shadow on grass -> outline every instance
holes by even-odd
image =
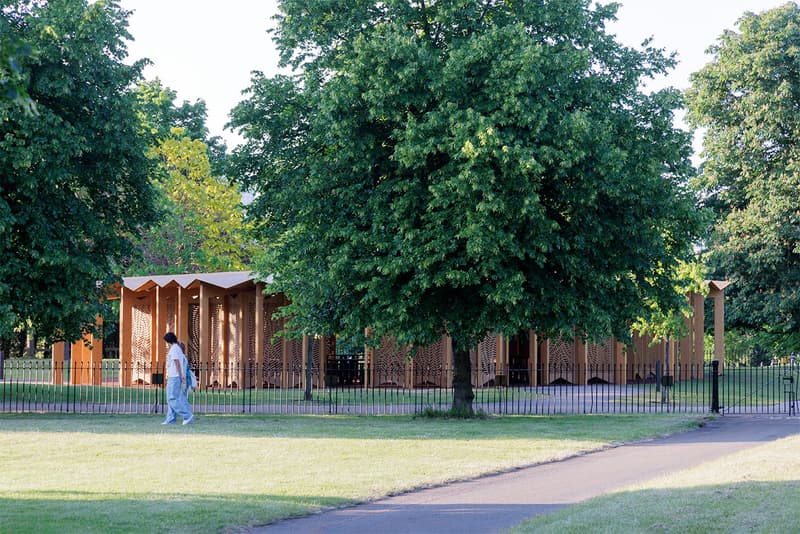
[[[179,434],[254,437],[259,438],[309,438],[418,440],[423,439],[568,439],[602,443],[637,440],[649,437],[695,429],[706,420],[704,416],[651,414],[647,415],[571,415],[549,416],[494,416],[472,419],[442,419],[407,416],[321,416],[197,415],[195,424],[188,426],[177,425],[162,426],[163,415],[53,414],[27,414],[0,414],[0,432],[85,432],[99,434],[137,434],[172,435]]]
[[[52,492],[52,491],[25,492],[18,497],[0,497],[0,532],[28,532],[61,534],[67,532],[96,533],[121,532],[217,532],[263,524],[283,518],[300,516],[325,508],[341,506],[350,502],[344,499],[263,495],[195,495],[190,493],[165,495],[99,494],[76,491]]]

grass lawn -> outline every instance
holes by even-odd
[[[800,436],[793,436],[713,461],[700,466],[634,486],[572,506],[524,523],[513,530],[515,534],[530,533],[644,533],[759,533],[800,532],[800,513],[797,506],[800,501]]]
[[[555,459],[617,443],[685,430],[696,425],[699,419],[686,415],[644,415],[539,417],[508,417],[466,421],[399,417],[310,417],[199,416],[196,426],[160,426],[161,417],[57,414],[0,414],[0,532],[217,532],[370,499],[406,490]]]

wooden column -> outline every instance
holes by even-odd
[[[176,307],[176,336],[187,345],[187,357],[188,355],[189,333],[189,310],[190,292],[179,286],[177,287]]]
[[[694,340],[693,315],[685,318],[684,325],[687,333],[680,341],[679,345],[680,357],[680,379],[685,380],[691,378],[693,372],[696,372],[697,367],[695,361],[696,357],[694,349]],[[688,295],[689,304],[693,306],[693,292]]]
[[[714,351],[715,359],[719,361],[719,374],[722,375],[724,370],[725,345],[724,334],[724,294],[722,289],[715,289],[711,291],[710,295],[714,300]]]
[[[159,309],[160,305],[160,300],[159,295],[160,287],[156,286],[154,289],[148,292],[148,296],[150,301],[151,327],[149,369],[144,369],[144,380],[149,383],[151,379],[152,373],[156,363],[156,359],[160,345],[165,345],[163,338],[163,334],[159,335],[161,330]]]
[[[623,385],[627,384],[627,352],[624,344],[619,342],[616,338],[612,339],[613,353],[613,359],[612,361],[614,369],[614,383],[618,385]]]
[[[63,376],[64,360],[66,348],[66,344],[63,342],[59,342],[52,345],[51,374],[51,381],[53,385],[58,385],[63,384]]]
[[[134,292],[128,288],[122,287],[120,291],[120,313],[119,336],[119,347],[120,369],[119,377],[120,381],[120,386],[127,386],[131,384],[132,376],[131,372],[132,358],[132,308],[134,300]]]
[[[90,339],[91,349],[89,353],[90,363],[90,380],[93,385],[102,385],[102,369],[103,347],[103,339],[90,334]],[[97,316],[95,322],[98,329],[102,329],[103,322],[102,317]]]
[[[549,363],[550,349],[549,338],[543,338],[541,345],[541,349],[539,353],[539,366],[541,370],[541,381],[542,385],[546,385],[550,383],[549,373],[550,361]]]
[[[704,303],[705,297],[701,294],[694,293],[692,301],[693,305],[693,322],[692,333],[694,340],[694,363],[698,365],[702,365],[705,359],[704,338]]]
[[[167,324],[169,320],[167,316],[167,291],[156,285],[155,292],[155,297],[156,305],[154,309],[155,316],[153,322],[155,326],[154,333],[154,350],[151,361],[152,368],[150,374],[158,372],[166,368],[166,359],[168,347],[163,338],[167,331]]]
[[[265,342],[264,337],[264,311],[265,307],[264,290],[264,284],[260,282],[256,284],[254,326],[255,352],[254,356],[255,360],[254,379],[256,389],[263,387],[264,346]]]
[[[529,355],[528,362],[529,380],[530,386],[534,387],[538,386],[538,378],[537,374],[538,366],[538,338],[536,334],[533,330],[530,330],[528,334],[529,344]]]
[[[574,384],[586,385],[588,382],[589,373],[587,368],[588,366],[588,347],[577,335],[574,340]]]
[[[210,350],[210,336],[209,321],[210,317],[208,287],[205,283],[200,283],[199,292],[199,341],[198,339],[200,372],[198,378],[200,388],[204,388],[208,386],[209,378]]]
[[[454,352],[453,354],[452,337],[445,335],[444,338],[444,343],[445,351],[443,364],[444,366],[444,371],[446,375],[445,386],[449,388],[453,387]]]

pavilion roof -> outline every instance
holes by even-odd
[[[175,286],[179,286],[184,289],[194,289],[199,287],[201,283],[212,285],[222,289],[228,289],[261,281],[263,280],[255,274],[249,271],[236,271],[232,272],[200,273],[169,275],[137,276],[131,277],[123,277],[123,286],[134,291],[148,290],[157,286],[162,288]],[[270,284],[273,278],[271,274],[265,281]]]

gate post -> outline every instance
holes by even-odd
[[[713,360],[712,363],[712,388],[711,411],[714,413],[719,413],[720,408],[719,403],[719,360]]]

